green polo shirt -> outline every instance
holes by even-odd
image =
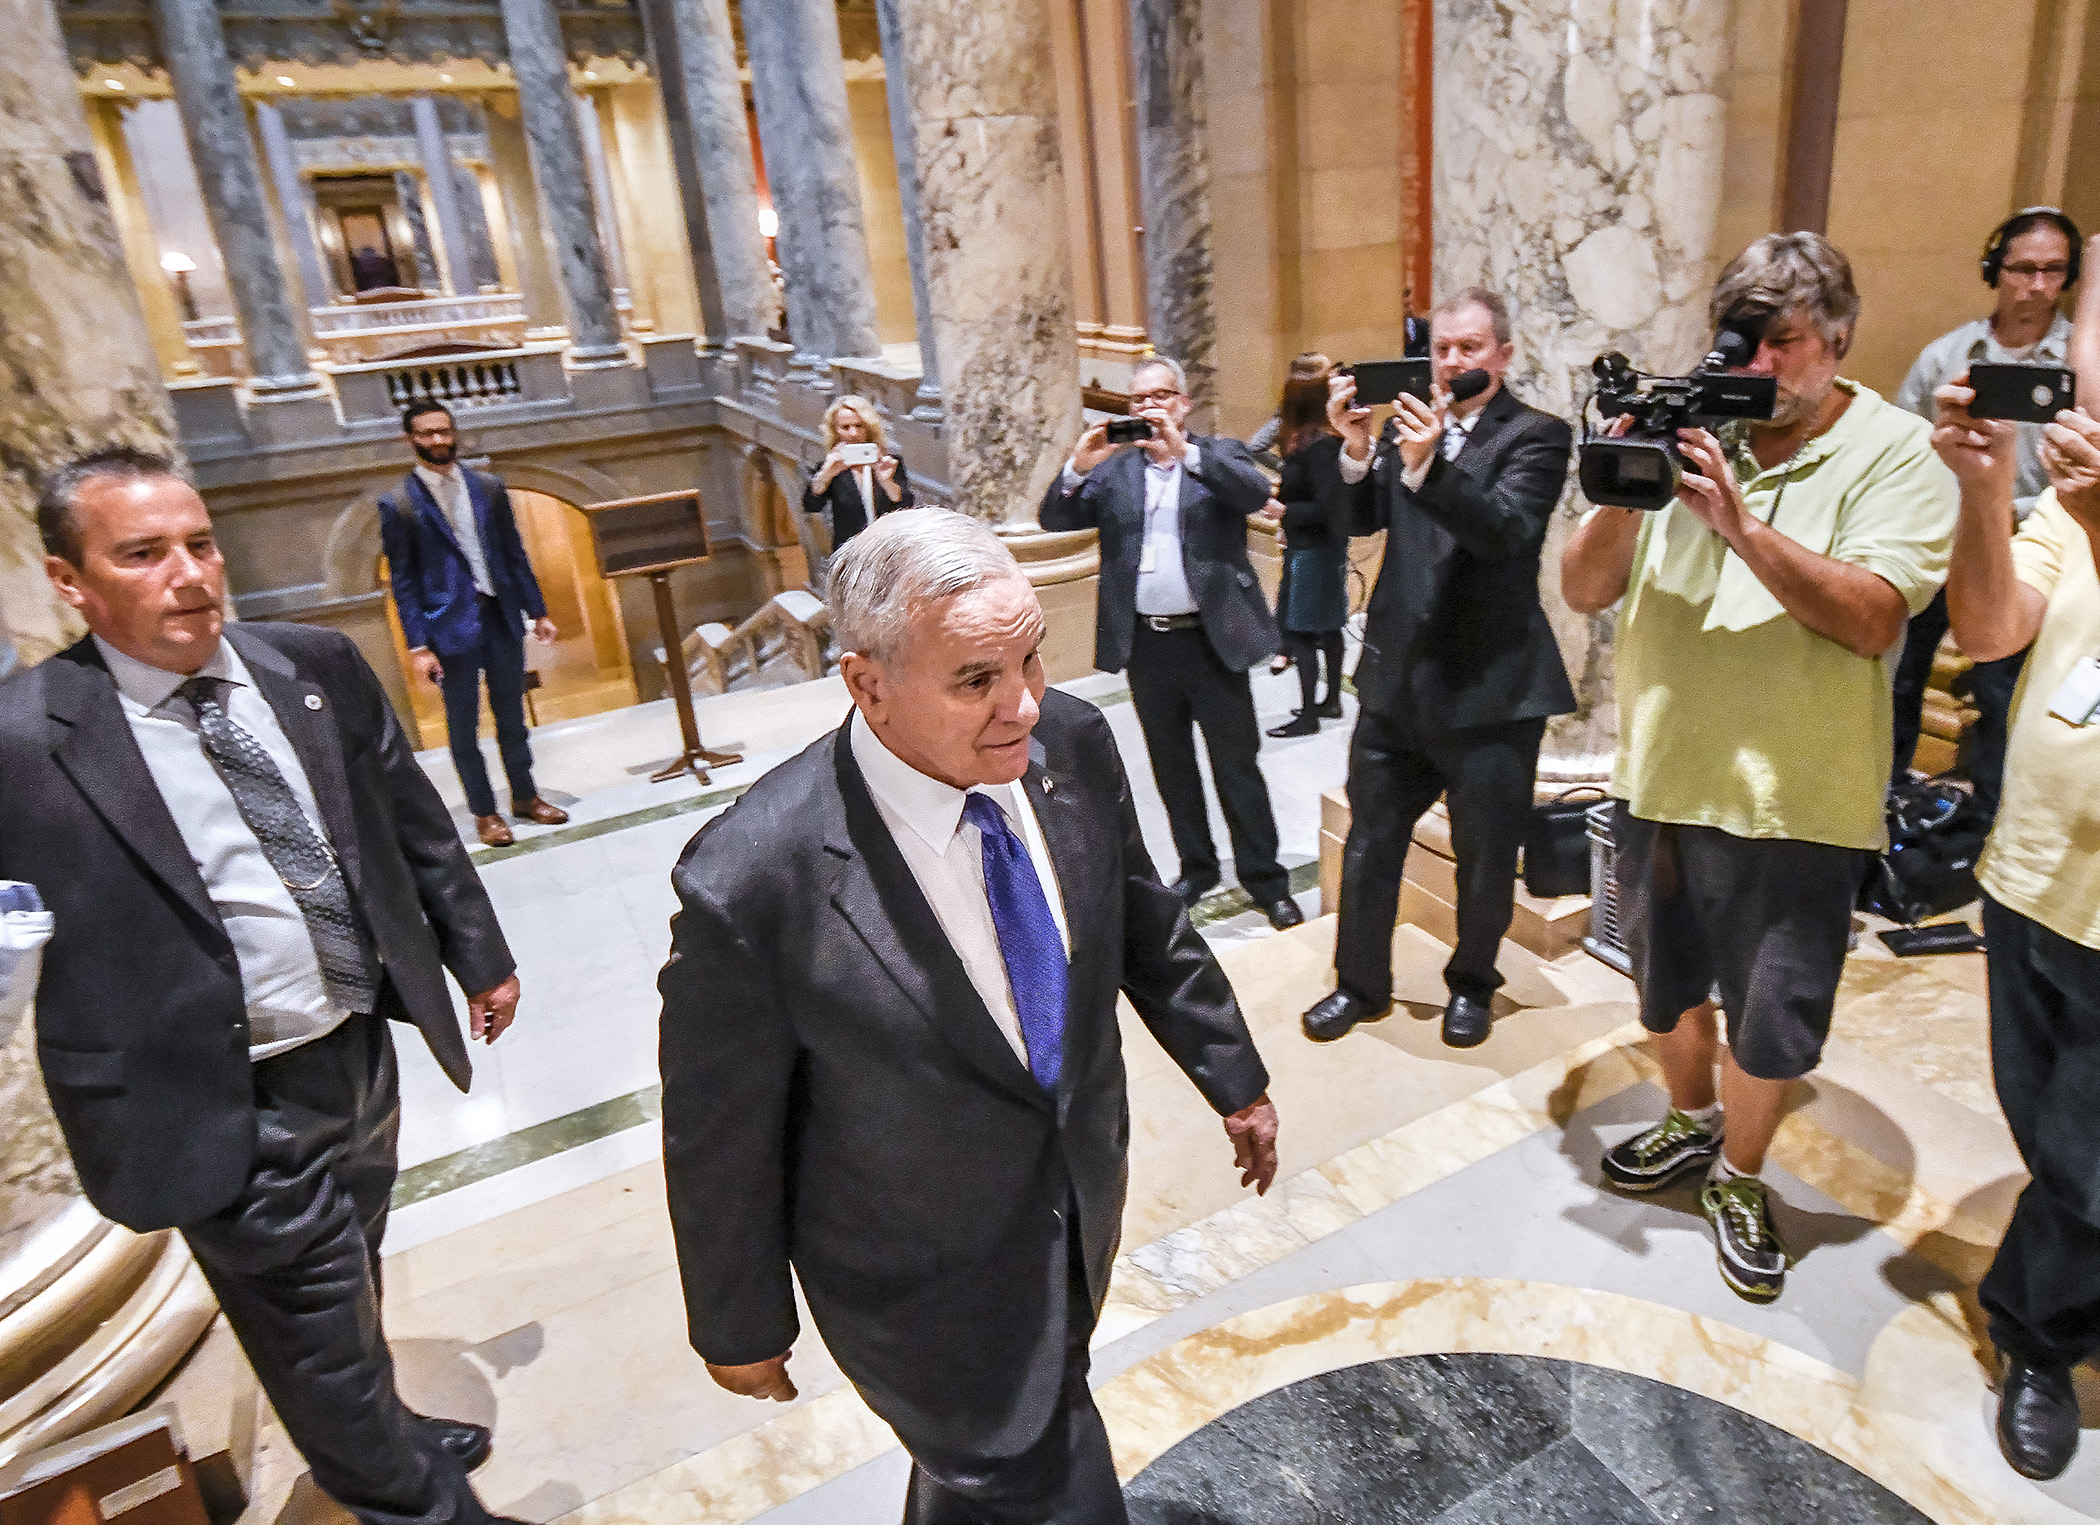
[[[1616,654],[1620,734],[1613,789],[1641,819],[1710,826],[1745,838],[1782,838],[1873,850],[1885,847],[1883,801],[1892,764],[1892,666],[1896,652],[1864,659],[1794,620],[1733,551],[1679,502],[1643,523],[1618,627]],[[1900,593],[1913,615],[1926,606],[1944,581],[1958,505],[1956,481],[1930,448],[1930,425],[1863,386],[1840,379],[1853,401],[1835,425],[1782,466],[1761,470],[1749,450],[1746,429],[1725,438],[1749,511],[1811,550],[1877,573]]]

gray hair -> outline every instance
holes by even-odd
[[[900,649],[912,618],[925,606],[1007,576],[1021,575],[1019,564],[1006,544],[982,521],[948,509],[929,507],[881,515],[872,526],[851,538],[834,558],[829,571],[827,601],[838,648],[883,661],[891,660]]]
[[[1848,258],[1821,234],[1806,231],[1787,234],[1767,234],[1754,241],[1723,271],[1710,297],[1710,321],[1716,329],[1743,309],[1762,309],[1777,317],[1798,310],[1806,311],[1841,356],[1849,349],[1862,306]]]
[[[1149,354],[1140,359],[1134,366],[1131,373],[1131,379],[1133,386],[1138,375],[1148,368],[1159,368],[1167,371],[1173,376],[1178,390],[1186,395],[1188,391],[1188,381],[1184,365],[1174,358],[1160,354]]]
[[[1493,335],[1497,344],[1512,343],[1513,327],[1507,302],[1500,294],[1481,286],[1468,286],[1449,296],[1435,308],[1432,317],[1453,314],[1466,307],[1477,306],[1487,311],[1490,316]]]
[[[190,480],[174,457],[124,446],[105,447],[76,458],[51,471],[41,483],[36,509],[40,537],[46,552],[79,567],[83,551],[75,510],[79,493],[92,481],[106,479],[131,481],[169,478],[186,483]]]

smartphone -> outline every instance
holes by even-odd
[[[1117,445],[1139,442],[1153,438],[1155,431],[1150,420],[1139,417],[1111,419],[1106,426],[1105,439],[1108,444]]]
[[[1968,384],[1976,393],[1968,411],[1977,418],[2040,423],[2051,422],[2058,412],[2074,407],[2076,374],[2068,367],[2046,364],[1977,362],[1970,367]]]
[[[1355,378],[1357,388],[1354,405],[1360,408],[1391,404],[1404,392],[1426,403],[1430,402],[1432,395],[1432,362],[1425,357],[1388,361],[1360,362],[1345,368],[1347,373]]]
[[[849,467],[873,466],[880,457],[880,449],[875,443],[867,443],[850,443],[839,446],[839,453],[844,464]]]
[[[1986,950],[1985,939],[1964,922],[1941,922],[1918,926],[1894,928],[1878,933],[1881,940],[1898,958]]]

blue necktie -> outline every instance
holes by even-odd
[[[981,832],[986,891],[1032,1074],[1047,1091],[1056,1089],[1061,1072],[1068,959],[1058,928],[1027,848],[1012,830],[1001,807],[987,795],[973,792],[966,797],[964,814]]]

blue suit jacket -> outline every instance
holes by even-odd
[[[443,658],[478,652],[482,634],[478,596],[469,565],[446,515],[412,469],[396,493],[379,499],[382,535],[398,617],[409,649],[427,647]],[[489,577],[509,631],[521,639],[523,619],[544,617],[545,603],[520,538],[506,489],[498,478],[461,467],[475,514]]]

